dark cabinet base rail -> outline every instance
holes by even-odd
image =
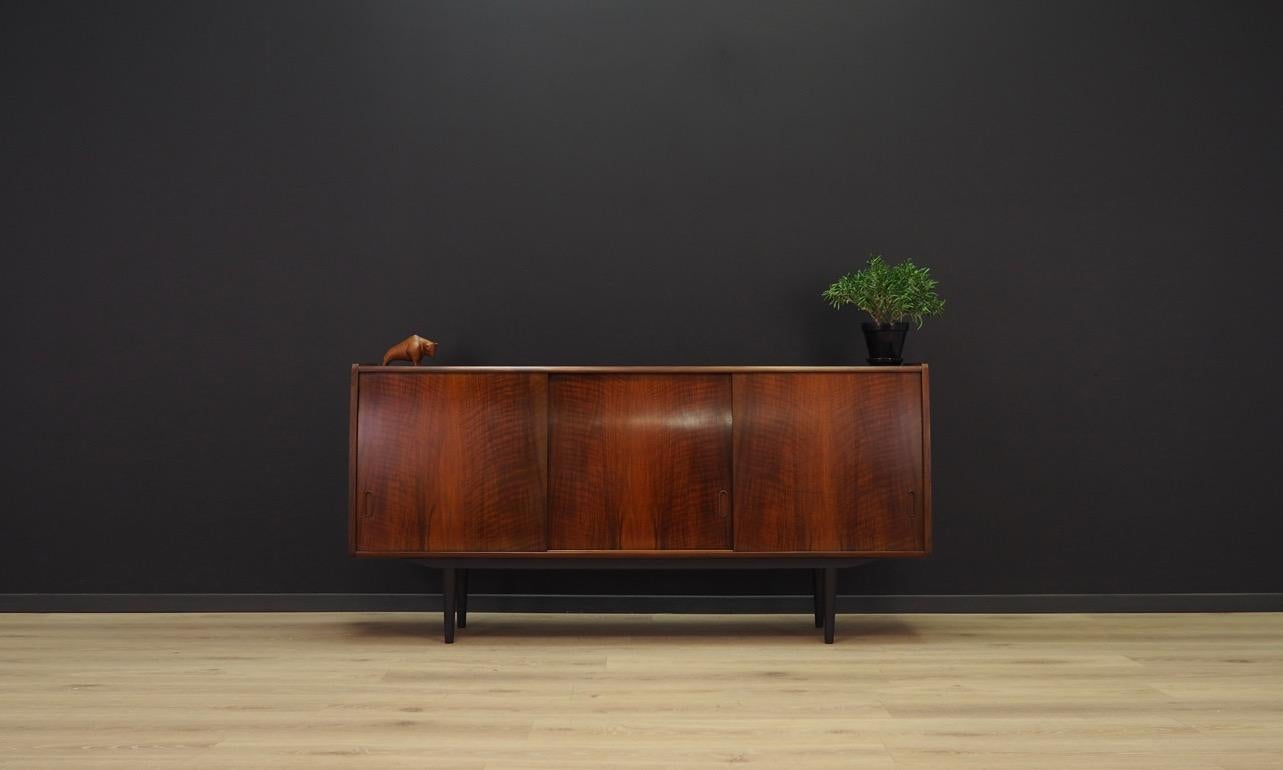
[[[728,567],[728,561],[712,559],[648,559],[632,564],[618,560],[592,560],[568,559],[550,564],[550,559],[445,559],[421,560],[426,567],[441,569],[443,602],[443,640],[447,645],[455,642],[456,629],[467,628],[467,615],[469,570],[477,569],[548,567],[578,569],[617,569],[630,567],[711,569]],[[779,559],[760,559],[750,566],[761,568],[806,569],[812,573],[814,623],[816,628],[822,628],[824,643],[833,644],[835,636],[835,600],[838,569],[867,563],[872,560],[830,559],[793,559],[783,562]],[[744,560],[737,560],[732,566],[747,567]]]

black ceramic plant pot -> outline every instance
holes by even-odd
[[[868,350],[867,362],[872,365],[900,365],[902,361],[902,353],[909,326],[909,322],[902,322],[883,324],[864,322],[862,326]]]

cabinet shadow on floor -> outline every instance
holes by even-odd
[[[722,640],[745,638],[809,639],[821,634],[809,615],[662,614],[538,613],[469,613],[467,628],[458,630],[457,640],[578,638],[582,639],[671,638]],[[402,613],[390,613],[387,620],[365,618],[344,624],[353,636],[371,639],[395,639],[420,638],[439,641],[441,622],[439,612],[426,612],[422,620],[407,620]],[[884,642],[917,643],[919,632],[908,623],[889,615],[839,616],[840,637],[850,641],[874,638]]]

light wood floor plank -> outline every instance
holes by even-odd
[[[472,615],[453,647],[440,644],[439,615],[401,613],[0,615],[0,766],[20,768],[458,768],[466,770],[581,768],[897,768],[1269,770],[1283,769],[1283,614],[841,616],[837,645],[822,645],[807,616]]]

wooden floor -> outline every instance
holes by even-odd
[[[439,614],[365,614],[0,615],[0,766],[90,768],[370,767],[481,768],[670,768],[675,767],[1132,769],[1283,769],[1283,614],[1147,615],[840,615],[837,645],[823,646],[809,616],[472,615],[453,647],[439,643]]]

